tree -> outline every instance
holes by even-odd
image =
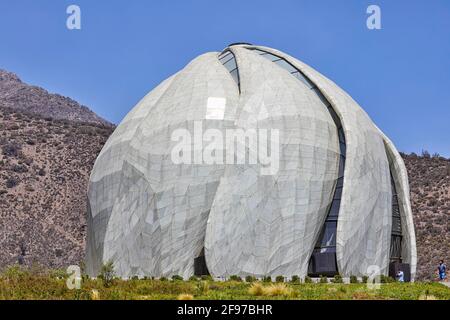
[[[108,287],[107,288],[113,285],[113,283],[115,276],[114,266],[112,261],[109,261],[103,265],[100,272],[99,278],[102,279],[104,287]]]
[[[422,150],[422,156],[425,158],[430,158],[430,153],[426,150]]]

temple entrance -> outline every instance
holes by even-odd
[[[206,263],[204,251],[204,248],[203,248],[200,254],[197,258],[194,259],[194,275],[197,276],[210,275]]]

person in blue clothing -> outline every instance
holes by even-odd
[[[437,269],[438,269],[439,279],[440,281],[444,281],[446,278],[446,265],[443,260],[440,260],[440,263]]]
[[[398,282],[404,282],[404,272],[401,270],[399,270],[397,274],[397,278],[396,276]]]

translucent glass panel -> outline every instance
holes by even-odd
[[[285,59],[259,49],[247,48],[273,62],[290,73],[299,80],[317,95],[320,100],[328,110],[337,128],[339,140],[340,154],[338,177],[332,202],[330,206],[324,226],[317,242],[309,265],[309,273],[313,275],[330,275],[337,274],[336,251],[336,237],[337,223],[342,193],[345,166],[346,144],[344,131],[340,119],[329,102],[316,85],[305,76],[304,74]]]
[[[337,222],[335,221],[327,221],[325,224],[320,238],[321,238],[320,246],[321,248],[330,247],[335,247],[336,245],[336,236]]]
[[[267,52],[257,49],[248,48],[251,50],[255,52],[280,66],[281,67],[286,70],[290,73],[295,77],[301,81],[310,89],[311,89],[315,88],[314,84],[308,79],[297,69],[291,64],[283,58],[277,56]],[[324,98],[323,98],[326,102],[327,103],[329,102]]]
[[[230,50],[226,50],[219,55],[219,60],[230,73],[233,78],[238,86],[239,92],[240,90],[240,81],[238,68],[236,60],[234,55]]]
[[[392,224],[391,239],[390,254],[390,258],[391,262],[396,261],[401,262],[402,257],[401,256],[402,232],[401,218],[400,214],[400,210],[398,202],[398,198],[394,180],[391,174],[392,205]]]
[[[401,247],[402,237],[400,236],[392,235],[391,237],[390,256],[390,262],[400,262],[402,261],[401,254]]]
[[[400,210],[399,207],[397,194],[395,184],[393,179],[391,175],[391,179],[392,199],[392,234],[401,235],[402,235],[401,222]]]

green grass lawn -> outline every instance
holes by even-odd
[[[450,289],[438,283],[382,283],[379,290],[369,290],[366,284],[357,283],[351,284],[325,283],[264,283],[259,282],[249,283],[238,281],[228,281],[222,282],[207,280],[193,280],[189,281],[177,280],[121,280],[117,279],[107,288],[101,279],[83,279],[80,289],[69,290],[66,285],[66,279],[62,278],[63,273],[59,272],[34,273],[17,269],[11,269],[0,275],[0,300],[9,299],[80,299],[85,300],[94,299],[106,299],[110,300],[121,299],[146,300],[173,299],[197,299],[201,300],[214,299],[359,299],[427,299],[431,300],[438,299],[450,300]]]

